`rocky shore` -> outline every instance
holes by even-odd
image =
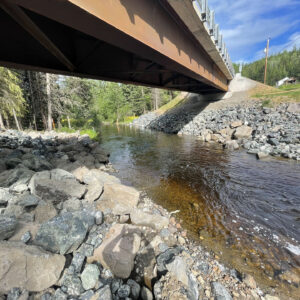
[[[29,132],[25,133],[9,130],[0,132],[0,299],[17,300],[35,299],[52,300],[79,299],[83,300],[138,299],[199,299],[210,300],[251,299],[278,300],[271,288],[267,291],[260,289],[252,276],[240,273],[221,264],[215,256],[187,237],[187,233],[176,218],[176,212],[169,212],[152,202],[147,196],[133,188],[122,184],[118,178],[108,173],[113,172],[113,168],[109,163],[109,154],[104,151],[99,144],[88,137],[75,134],[66,134]]]
[[[246,149],[249,154],[255,154],[260,160],[269,156],[277,156],[296,160],[300,161],[300,104],[296,103],[285,103],[273,108],[263,107],[262,102],[258,101],[248,101],[247,104],[229,106],[218,109],[210,109],[209,107],[199,112],[193,112],[177,109],[166,113],[158,117],[152,114],[148,114],[135,121],[135,125],[168,133],[183,135],[193,135],[205,142],[216,142],[222,144],[224,149],[236,150],[242,147]]]

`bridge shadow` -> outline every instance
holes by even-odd
[[[167,133],[172,134],[177,134],[184,126],[193,121],[193,119],[197,116],[210,104],[218,101],[223,98],[226,93],[222,93],[210,95],[204,95],[188,93],[180,103],[157,118],[148,125],[148,128]]]

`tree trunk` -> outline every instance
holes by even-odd
[[[36,131],[37,131],[36,116],[36,105],[35,101],[34,96],[32,85],[32,82],[31,71],[27,71],[29,84],[31,97],[31,103],[33,111],[33,123]]]
[[[153,88],[152,91],[153,102],[154,110],[157,110],[159,107],[160,100],[159,89],[155,88]]]
[[[67,115],[68,127],[70,130],[71,128],[71,124],[70,120],[69,115]]]
[[[59,116],[58,115],[57,122],[58,129],[61,129],[62,125],[61,124],[61,117]]]
[[[5,117],[6,124],[6,126],[9,130],[10,128],[10,124],[8,116],[6,119]]]
[[[16,114],[14,107],[13,109],[13,114],[16,125],[18,130],[21,131],[21,130]]]
[[[47,100],[48,116],[48,130],[52,130],[52,106],[50,94],[50,76],[47,72],[46,74],[46,88]]]
[[[3,121],[2,115],[0,111],[0,129],[5,129],[5,127]]]

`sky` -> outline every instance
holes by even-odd
[[[220,27],[222,33],[232,61],[235,62],[250,62],[261,58],[265,56],[264,51],[269,36],[270,38],[270,54],[274,54],[286,50],[291,50],[295,46],[300,47],[300,0],[208,0],[209,7],[215,11],[215,18]]]

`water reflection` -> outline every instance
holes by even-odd
[[[282,160],[257,161],[255,157],[247,154],[243,151],[225,152],[216,144],[204,144],[192,137],[181,137],[127,127],[104,126],[101,133],[103,145],[111,154],[111,161],[119,171],[119,175],[123,181],[147,192],[153,200],[170,210],[180,210],[179,217],[183,220],[186,227],[194,238],[201,239],[201,243],[214,251],[228,263],[239,270],[253,274],[261,284],[276,287],[285,293],[294,297],[299,294],[300,263],[298,251],[300,236],[299,228],[300,212],[300,164],[293,161]],[[293,245],[292,252],[286,248],[289,243]]]

